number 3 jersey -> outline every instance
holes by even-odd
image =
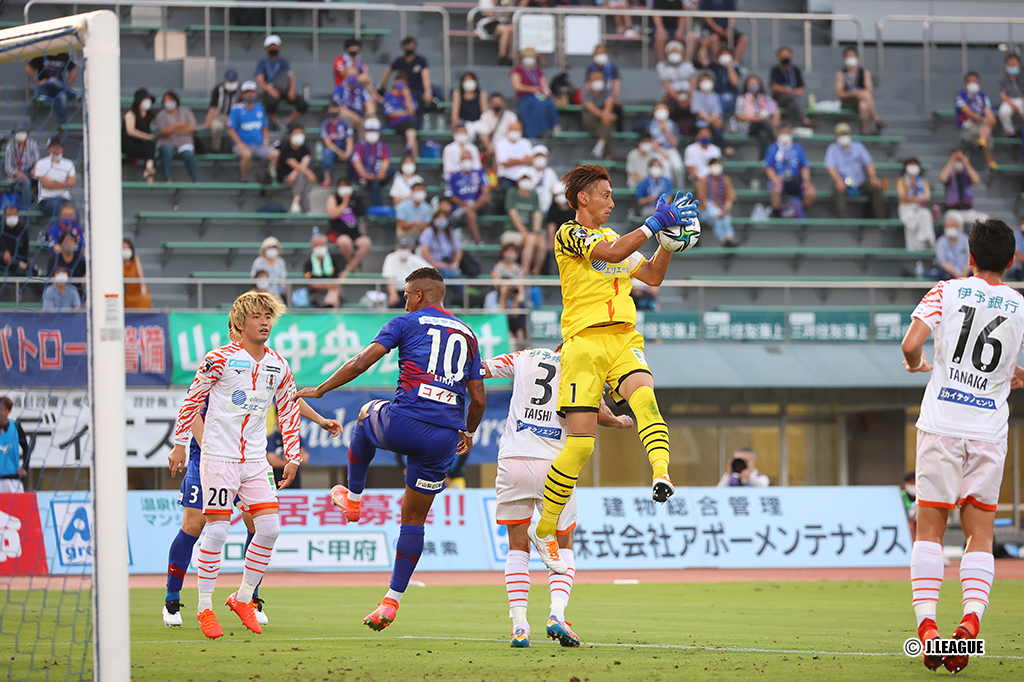
[[[432,306],[390,320],[374,340],[389,351],[398,347],[400,375],[391,413],[404,415],[429,424],[459,430],[466,429],[466,405],[467,381],[484,379],[477,338],[468,326],[449,312],[437,307]]]
[[[916,427],[930,433],[968,439],[1006,443],[1008,429],[1008,411],[1007,399],[1018,355],[1024,340],[1024,296],[1004,284],[992,285],[977,276],[940,282],[924,297],[913,313],[913,317],[920,320],[933,330],[935,347],[933,367]]]
[[[514,378],[509,414],[499,446],[498,458],[515,457],[539,458],[553,461],[563,449],[566,439],[565,421],[556,414],[561,366],[561,354],[542,348],[500,355],[485,362],[493,378]]]

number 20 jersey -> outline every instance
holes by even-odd
[[[1004,284],[992,285],[977,276],[940,282],[924,297],[913,313],[913,317],[920,320],[933,330],[935,352],[932,372],[925,393],[916,427],[929,433],[1005,444],[1008,430],[1008,411],[1007,399],[1019,351],[1024,340],[1024,296]]]
[[[432,306],[390,320],[374,340],[388,350],[398,347],[400,372],[398,386],[391,411],[437,426],[460,430],[465,429],[467,381],[484,379],[477,338],[468,326],[446,310]]]
[[[485,361],[493,378],[510,378],[514,380],[509,413],[499,447],[499,459],[507,457],[520,457],[544,459],[553,461],[560,453],[566,442],[566,422],[556,414],[561,367],[561,354],[547,348],[520,351],[495,357]]]

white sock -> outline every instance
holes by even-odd
[[[398,603],[400,603],[404,593],[395,591],[389,588],[388,592],[384,597],[392,599]]]
[[[912,601],[919,627],[923,620],[936,618],[938,598],[944,572],[942,547],[939,543],[926,541],[914,541],[911,559]]]
[[[197,609],[199,613],[208,609],[212,609],[212,595],[219,572],[223,547],[227,538],[229,524],[228,520],[207,521],[197,558],[199,599]]]
[[[353,502],[357,502],[361,501],[361,494],[354,493],[350,491],[346,495],[347,499]]]
[[[566,562],[568,569],[566,574],[560,574],[550,571],[548,578],[551,600],[550,614],[563,622],[565,618],[564,612],[569,600],[572,588],[575,573],[574,550],[560,547],[559,553],[561,558]]]
[[[278,513],[255,516],[253,522],[255,529],[254,535],[245,554],[243,575],[241,585],[235,597],[241,602],[248,603],[252,601],[253,592],[260,583],[264,574],[268,567],[275,542],[280,533],[280,526]]]
[[[604,153],[605,149],[605,145],[603,140],[599,140],[595,145],[591,153],[596,157],[600,157]]]
[[[528,551],[514,550],[508,550],[505,568],[505,581],[510,609],[510,617],[513,621],[513,626],[525,625],[527,621],[526,616],[530,583],[529,565],[530,555]]]
[[[994,557],[990,552],[973,551],[963,554],[960,565],[960,575],[963,594],[963,607],[965,616],[972,612],[977,614],[979,621],[984,614],[989,602],[989,596],[994,576]]]

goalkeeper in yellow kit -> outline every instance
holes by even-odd
[[[653,217],[624,237],[605,227],[614,206],[609,175],[604,167],[584,164],[563,175],[566,196],[577,217],[561,225],[555,236],[555,253],[560,275],[563,303],[561,322],[563,343],[558,412],[565,414],[568,435],[565,447],[551,465],[546,482],[542,518],[527,531],[548,569],[564,574],[568,568],[559,555],[555,534],[558,517],[576,484],[580,471],[593,452],[600,404],[606,382],[618,402],[627,402],[635,415],[639,434],[653,468],[653,500],[664,503],[675,491],[668,475],[669,447],[668,429],[655,400],[652,375],[644,354],[644,338],[636,329],[636,308],[630,296],[632,277],[654,287],[663,283],[673,252],[660,246],[650,261],[636,251],[653,235],[666,227],[687,226],[698,216],[697,203],[681,191],[670,204],[662,195]]]

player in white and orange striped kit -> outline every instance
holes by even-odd
[[[278,404],[278,421],[288,462],[280,488],[286,487],[293,480],[300,461],[299,430],[299,404],[291,399],[296,390],[288,362],[265,344],[272,328],[284,310],[276,298],[264,292],[250,291],[236,299],[229,314],[230,324],[241,334],[241,340],[211,351],[204,359],[180,409],[175,429],[174,455],[182,456],[191,436],[192,423],[208,396],[209,402],[203,433],[200,475],[203,486],[203,512],[207,521],[198,559],[199,579],[198,619],[204,634],[212,639],[223,635],[211,603],[235,495],[252,515],[256,533],[246,552],[241,586],[226,602],[247,628],[258,634],[262,632],[253,612],[252,595],[270,561],[272,550],[280,531],[277,496],[272,470],[266,458],[267,425],[266,414],[273,398]]]

